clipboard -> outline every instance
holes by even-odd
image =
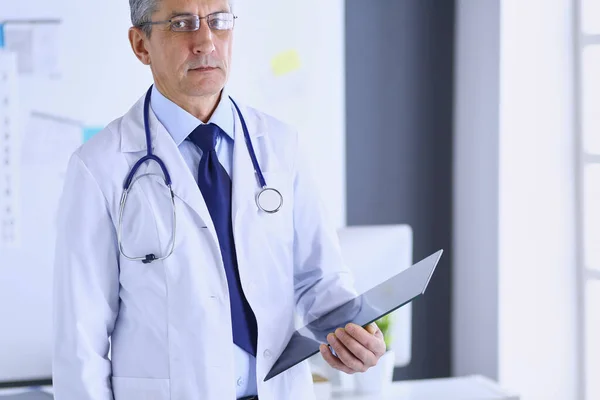
[[[350,322],[364,327],[410,302],[417,297],[424,293],[444,250],[440,250],[353,299],[335,308],[293,333],[283,351],[279,356],[264,380],[266,382],[290,368],[318,353],[321,344],[327,344],[327,335],[339,327],[343,327]]]

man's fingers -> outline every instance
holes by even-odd
[[[355,356],[341,341],[335,334],[329,334],[327,338],[328,341],[335,351],[338,357],[345,365],[351,369],[356,372],[362,372],[366,370],[365,366],[362,361]]]
[[[332,353],[327,345],[321,343],[320,348],[321,354],[325,360],[331,367],[346,373],[348,374],[352,374],[355,372],[345,365],[336,357]]]
[[[365,328],[369,333],[370,333],[378,337],[383,338],[383,335],[381,331],[375,322],[374,322],[370,324]]]
[[[355,324],[349,324],[345,326],[345,331],[379,358],[385,353],[386,349],[382,333],[375,323],[371,323],[365,328]]]
[[[360,361],[364,364],[360,366],[361,370],[363,369],[363,365],[368,368],[374,366],[377,362],[377,356],[370,350],[360,343],[343,329],[339,327],[335,332],[336,336],[349,351],[353,355]]]

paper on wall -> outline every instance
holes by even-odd
[[[0,246],[16,246],[19,241],[20,225],[19,211],[20,201],[20,178],[19,174],[20,152],[19,110],[18,89],[17,58],[16,54],[0,50]]]
[[[61,74],[60,65],[60,20],[36,20],[32,21],[17,20],[3,22],[3,34],[4,48],[9,51],[14,52],[18,54],[18,70],[21,75],[39,75],[51,78],[59,78]]]

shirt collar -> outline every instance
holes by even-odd
[[[164,96],[154,85],[152,90],[151,107],[157,118],[166,129],[172,137],[178,147],[188,136],[191,132],[203,122]],[[223,89],[220,100],[208,123],[213,123],[219,126],[233,141],[234,135],[234,121],[232,104],[225,89]]]

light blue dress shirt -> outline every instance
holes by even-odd
[[[152,90],[151,107],[157,118],[167,130],[178,147],[196,182],[198,178],[198,169],[202,151],[189,140],[185,140],[194,129],[204,123],[162,95],[155,85]],[[223,90],[220,101],[209,121],[219,126],[226,133],[217,139],[216,152],[220,162],[231,178],[232,172],[234,135],[235,131],[235,119],[234,114],[235,110],[225,90]],[[257,395],[256,374],[256,358],[234,344],[234,349],[236,373],[236,383],[237,397]]]

